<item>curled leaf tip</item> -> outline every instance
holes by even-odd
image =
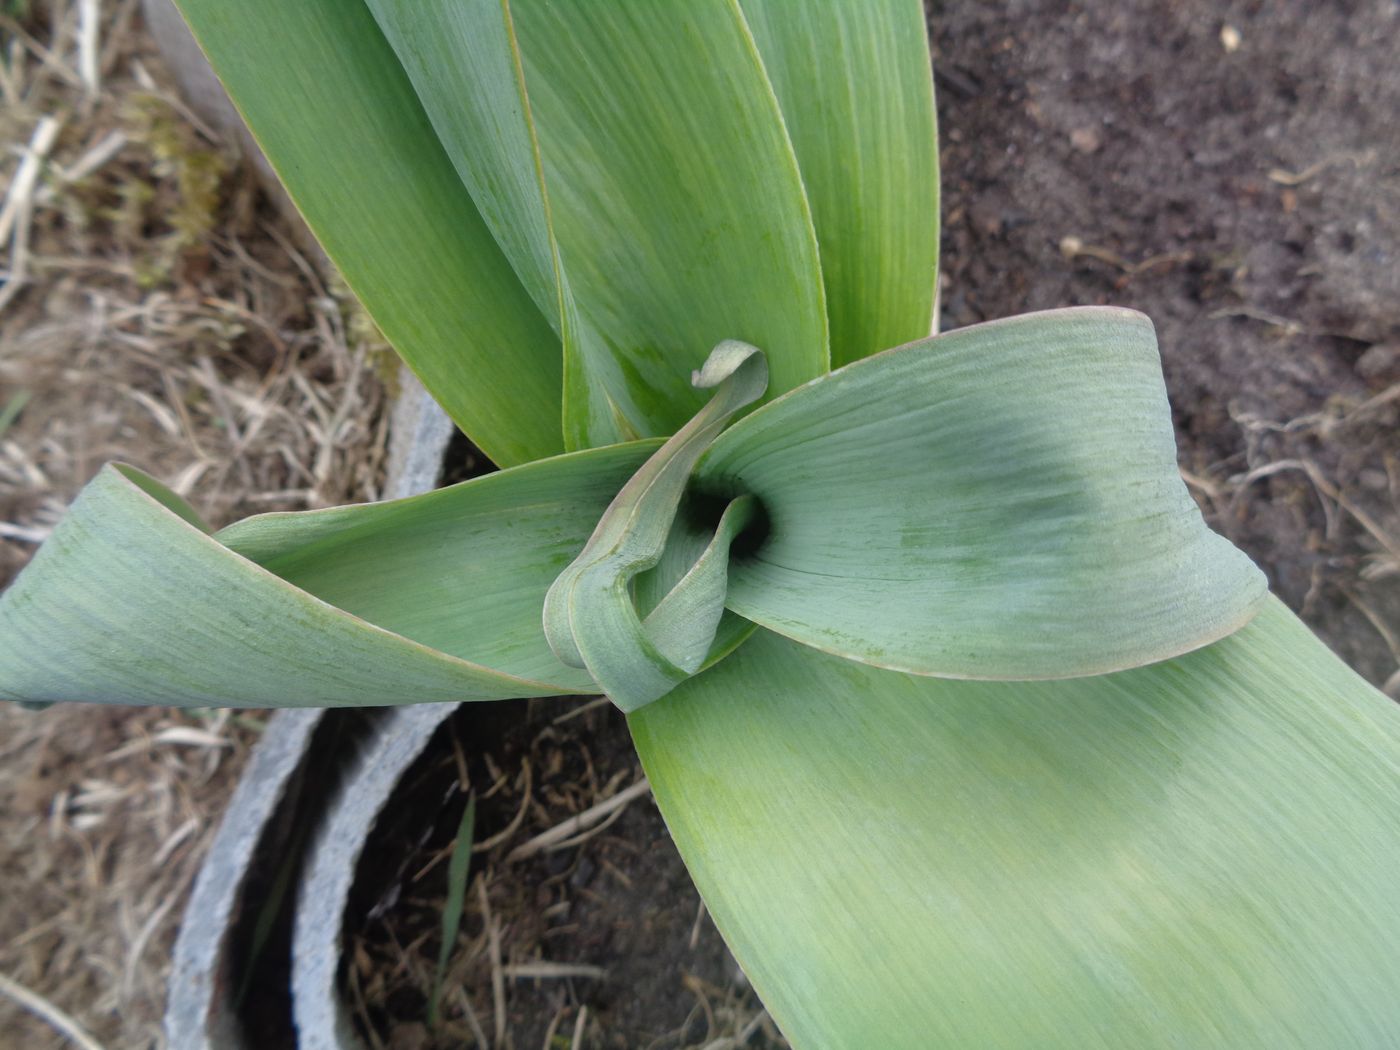
[[[563,663],[585,667],[618,706],[628,712],[661,697],[698,670],[715,644],[724,610],[730,545],[754,514],[750,500],[736,500],[722,517],[711,540],[644,622],[637,609],[631,581],[660,563],[695,464],[737,413],[763,396],[769,379],[765,355],[754,346],[733,339],[719,343],[691,379],[697,388],[716,390],[710,401],[637,471],[613,500],[581,554],[552,584],[544,605],[544,631],[551,648]]]
[[[691,372],[691,384],[698,389],[712,389],[747,365],[754,381],[762,384],[758,397],[767,386],[768,372],[765,355],[756,347],[743,341],[730,339],[721,342],[715,346],[700,369]]]

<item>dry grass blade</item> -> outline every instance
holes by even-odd
[[[477,880],[478,895],[483,921],[487,931],[490,957],[495,1045],[502,1046],[505,1039],[507,1021],[500,927],[491,910],[485,878]]]
[[[33,216],[33,194],[42,164],[56,141],[62,123],[56,118],[46,115],[38,123],[10,188],[3,211],[0,215],[0,241],[13,234],[10,262],[6,282],[0,289],[0,312],[7,307],[29,280],[31,231]]]
[[[0,974],[0,992],[44,1020],[66,1036],[82,1050],[102,1050],[102,1046],[88,1034],[68,1015],[46,999]]]
[[[607,976],[607,969],[595,965],[541,961],[531,962],[507,965],[503,969],[504,976],[514,980],[537,979],[558,979],[581,978],[592,980],[605,980]]]
[[[514,863],[527,858],[543,850],[558,846],[583,832],[593,828],[636,799],[645,796],[651,790],[648,783],[644,778],[615,795],[564,821],[552,828],[536,836],[507,854],[506,863]]]

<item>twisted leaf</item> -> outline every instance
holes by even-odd
[[[597,691],[588,674],[559,664],[548,648],[539,616],[547,588],[582,545],[617,490],[657,446],[649,442],[558,457],[420,496],[373,505],[252,518],[211,537],[188,504],[132,468],[107,467],[82,493],[57,531],[0,599],[0,698],[170,704],[181,706],[344,706],[507,698]]]
[[[1069,677],[1138,666],[1194,649],[1240,628],[1267,594],[1264,577],[1241,552],[1206,527],[1177,470],[1169,407],[1150,320],[1128,310],[1086,308],[1029,315],[944,334],[849,365],[753,412],[721,436],[697,467],[698,483],[722,496],[752,493],[765,508],[771,529],[762,548],[731,566],[728,608],[799,642],[876,666],[954,677],[1011,679]]]
[[[764,356],[750,345],[728,340],[716,347],[693,381],[698,389],[718,388],[712,400],[656,452],[619,492],[581,553],[551,586],[544,605],[544,627],[552,649],[563,663],[587,668],[611,699],[625,711],[652,701],[698,670],[715,641],[725,601],[728,547],[752,514],[752,502],[742,497],[731,504],[720,520],[715,537],[671,591],[661,599],[644,624],[640,618],[632,594],[632,578],[660,563],[694,464],[734,414],[761,397],[769,378]]]

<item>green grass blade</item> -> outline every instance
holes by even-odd
[[[407,76],[362,0],[249,0],[232,6],[219,0],[179,0],[179,8],[305,219],[384,333],[456,421],[495,462],[505,466],[553,454],[561,449],[562,353],[559,338],[515,273],[442,148]]]
[[[0,410],[0,438],[4,435],[19,417],[33,395],[29,389],[21,389],[14,392]]]
[[[355,706],[595,692],[588,674],[559,664],[546,643],[539,615],[549,585],[585,542],[615,494],[658,445],[644,442],[545,460],[420,496],[380,504],[250,519],[211,537],[188,505],[144,475],[127,468],[105,468],[81,495],[51,538],[0,599],[0,698],[213,706]]]
[[[460,927],[469,875],[474,833],[476,799],[474,793],[469,799],[460,821],[449,862],[447,894],[441,919],[441,942],[427,1012],[429,1027],[436,1027],[439,1022],[439,1009],[443,982]]]
[[[548,191],[549,209],[567,284],[577,305],[581,334],[568,344],[575,359],[566,363],[566,439],[572,446],[593,445],[629,436],[672,434],[704,404],[684,380],[711,347],[726,339],[747,340],[767,353],[777,393],[824,373],[828,364],[826,315],[816,240],[797,165],[762,64],[735,0],[666,0],[642,4],[518,3],[511,5]]]
[[[1051,682],[964,682],[904,675],[846,662],[760,631],[730,658],[628,718],[660,808],[714,918],[772,1014],[798,1050],[1135,1047],[1139,1050],[1302,1050],[1391,1046],[1400,1041],[1400,901],[1395,882],[1400,856],[1400,709],[1355,676],[1274,599],[1249,626],[1210,647],[1162,664],[1100,677]]]
[[[700,487],[758,496],[772,527],[762,548],[732,565],[727,605],[740,615],[816,648],[882,667],[954,677],[1020,679],[1097,674],[1169,658],[1215,640],[1246,623],[1266,594],[1264,577],[1240,551],[1207,528],[1177,471],[1173,428],[1151,322],[1130,310],[1089,308],[1030,315],[954,331],[852,364],[749,414],[718,439],[696,469]]]
[[[740,0],[778,98],[803,177],[820,248],[830,327],[833,367],[930,334],[938,257],[938,163],[935,118],[924,7],[918,0],[830,0],[821,4],[788,0]]]

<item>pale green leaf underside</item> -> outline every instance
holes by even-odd
[[[1247,621],[1267,593],[1264,577],[1241,552],[1206,527],[1177,470],[1173,430],[1151,322],[1130,310],[1085,308],[1030,315],[948,333],[854,363],[758,409],[723,433],[697,468],[699,483],[723,496],[752,492],[766,508],[772,531],[761,549],[731,568],[728,606],[742,616],[816,648],[882,667],[954,677],[1011,679],[1068,677],[1123,669],[1178,655],[1224,636]]]
[[[832,363],[835,367],[927,335],[931,327],[938,256],[938,164],[932,87],[923,4],[916,0],[825,0],[819,3],[784,0],[740,0],[778,99],[802,174],[819,244],[829,318]]]
[[[571,446],[599,444],[629,436],[672,434],[705,403],[685,381],[711,346],[730,338],[758,345],[768,356],[775,392],[785,391],[827,370],[827,328],[817,244],[798,168],[766,75],[735,0],[668,0],[660,3],[515,3],[510,8],[524,67],[524,80],[543,165],[549,212],[567,287],[577,305],[580,333],[565,349],[582,360],[566,361],[565,432]]]
[[[586,673],[559,664],[546,643],[539,615],[547,588],[587,539],[614,494],[658,445],[642,442],[547,460],[420,496],[381,504],[249,519],[211,538],[185,503],[130,468],[106,468],[84,491],[51,539],[0,600],[0,692],[5,699],[237,706],[345,706],[503,698],[598,691]]]
[[[308,224],[390,341],[455,420],[496,463],[509,465],[553,454],[561,449],[562,355],[559,338],[513,270],[443,150],[409,80],[362,0],[242,0],[179,0],[180,9]]]
[[[1298,1050],[1400,1046],[1400,900],[1395,881],[1400,862],[1400,711],[1342,665],[1275,599],[1250,624],[1224,641],[1169,662],[1107,676],[1052,682],[958,682],[876,670],[828,656],[761,630],[728,660],[628,718],[662,812],[721,930],[779,1025],[802,1050],[936,1048]]]

